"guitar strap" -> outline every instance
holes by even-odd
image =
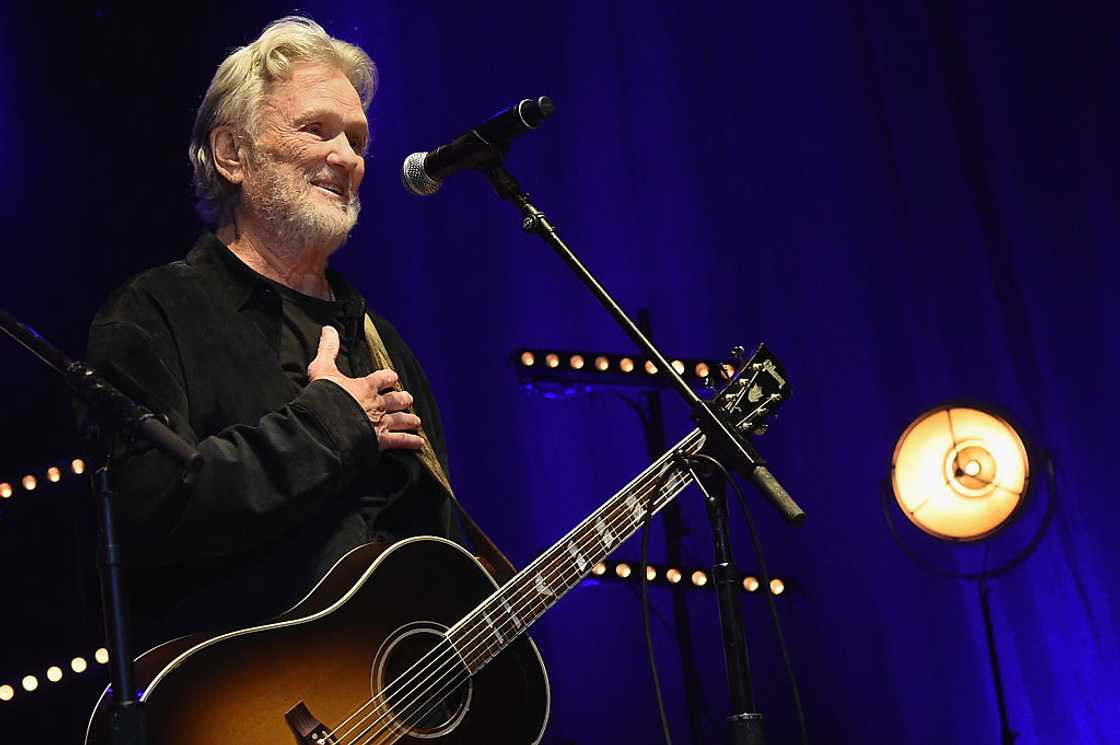
[[[442,489],[460,517],[475,548],[481,554],[479,558],[499,585],[503,585],[516,574],[516,570],[508,559],[478,525],[456,498],[445,473],[421,425],[418,432],[423,441],[421,449],[416,452],[421,462],[436,482]],[[375,369],[386,369],[393,370],[392,362],[385,346],[369,314],[365,316],[365,334]],[[394,388],[400,389],[399,382]]]

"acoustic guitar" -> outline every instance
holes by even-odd
[[[292,609],[268,623],[227,633],[182,637],[157,646],[136,659],[136,677],[153,745],[384,745],[397,742],[466,745],[539,743],[549,717],[550,693],[546,667],[526,630],[644,523],[648,510],[657,513],[693,480],[677,454],[697,454],[704,446],[705,437],[695,429],[502,587],[497,585],[478,560],[459,545],[437,537],[414,537],[390,545],[370,544],[352,550]],[[761,345],[715,398],[740,432],[751,433],[788,397],[789,387],[778,362]],[[108,745],[111,691],[105,689],[87,728],[86,745]]]

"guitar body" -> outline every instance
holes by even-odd
[[[150,741],[157,745],[210,745],[216,743],[276,745],[315,741],[324,730],[310,731],[319,722],[332,736],[322,744],[439,743],[443,745],[537,744],[543,734],[550,706],[547,674],[535,644],[524,634],[471,678],[442,634],[493,593],[497,585],[473,556],[453,542],[422,536],[388,546],[370,544],[350,551],[297,606],[268,624],[223,634],[179,638],[154,648],[136,660],[136,680],[146,712]],[[448,683],[451,696],[428,699],[443,704],[412,704],[411,691],[384,687],[422,658],[421,667],[434,657],[463,683]],[[92,715],[86,745],[107,745],[110,710],[104,693]],[[347,721],[360,706],[387,699],[391,704],[371,704]]]

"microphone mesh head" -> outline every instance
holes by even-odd
[[[442,186],[442,181],[430,178],[423,168],[424,160],[428,153],[418,152],[408,156],[403,163],[401,174],[401,182],[405,189],[411,193],[420,196],[426,196],[434,194]]]

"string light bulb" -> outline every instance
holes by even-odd
[[[520,361],[523,366],[529,367],[535,365],[535,357],[533,353],[528,351],[524,351],[520,356]]]
[[[15,690],[11,685],[5,684],[0,686],[0,701],[11,701],[15,694]]]
[[[778,578],[773,578],[770,582],[770,587],[772,594],[776,596],[780,595],[784,592],[785,588],[784,582]]]
[[[607,357],[603,356],[599,356],[595,358],[594,365],[597,370],[602,371],[607,371],[609,368],[609,361]]]
[[[11,497],[13,492],[12,488],[10,483],[5,482],[0,484],[0,498],[6,499]]]
[[[753,592],[757,591],[760,585],[759,580],[753,576],[745,576],[742,583],[745,591],[749,592]]]
[[[105,648],[100,648],[95,651],[94,657],[96,661],[101,664],[107,664],[109,657],[109,651]]]
[[[707,584],[708,578],[705,572],[697,570],[692,573],[691,580],[694,586],[701,587]]]
[[[46,674],[47,679],[51,682],[57,682],[61,680],[63,676],[61,668],[57,666],[52,666],[47,669]]]
[[[27,491],[33,491],[37,486],[37,479],[33,475],[29,474],[23,477],[21,481],[23,488]]]
[[[576,354],[570,357],[569,363],[572,368],[578,370],[582,369],[585,365],[585,361],[582,355]]]
[[[646,577],[647,581],[653,581],[657,576],[657,569],[651,565],[646,565]]]
[[[548,353],[545,358],[545,363],[547,367],[551,368],[555,368],[559,366],[559,356],[554,353]]]
[[[679,569],[671,568],[666,571],[666,578],[668,582],[675,585],[679,583],[682,578],[682,574]]]
[[[606,564],[602,562],[598,562],[591,568],[591,573],[596,576],[601,576],[605,574],[607,570]]]
[[[34,691],[39,687],[38,679],[33,675],[27,675],[22,679],[21,684],[24,690],[28,692]]]
[[[71,670],[76,673],[83,673],[88,667],[86,660],[82,657],[79,656],[72,659],[70,665]]]
[[[632,571],[630,566],[627,563],[621,562],[615,567],[615,572],[618,577],[625,579],[631,575]]]
[[[61,480],[61,470],[57,467],[53,466],[47,469],[47,478],[49,482],[56,483]]]
[[[85,471],[85,462],[81,459],[73,459],[70,464],[71,470],[75,475],[82,475]]]

